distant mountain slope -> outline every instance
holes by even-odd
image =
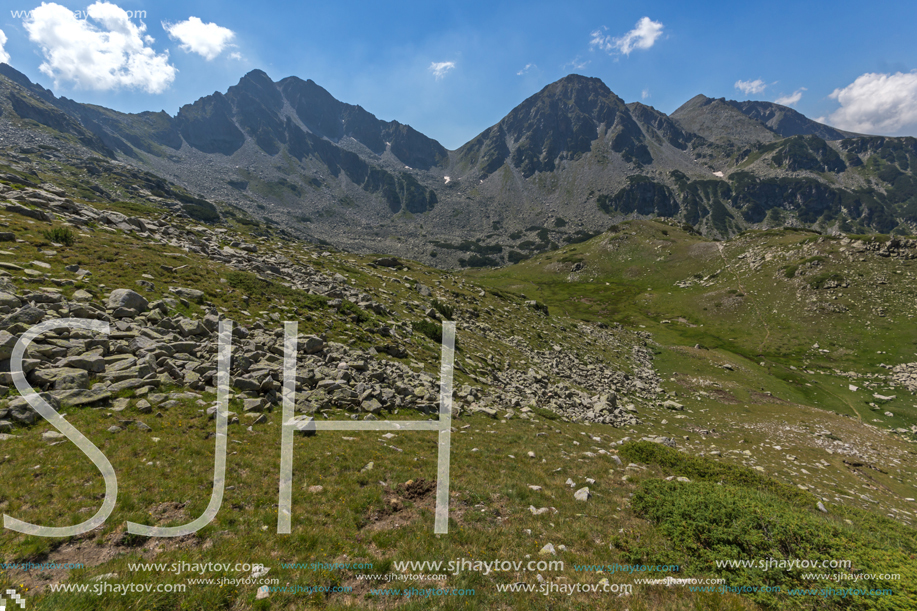
[[[671,118],[685,130],[699,135],[712,142],[745,145],[771,142],[779,137],[775,132],[758,120],[732,105],[723,98],[715,99],[701,95],[697,95],[672,113]]]
[[[265,72],[254,69],[233,86],[182,106],[174,117],[164,112],[125,113],[58,97],[6,64],[0,66],[0,115],[7,149],[34,164],[57,162],[69,156],[75,166],[93,168],[97,194],[130,200],[130,190],[88,157],[115,159],[184,188],[176,202],[213,215],[213,205],[230,215],[235,208],[301,237],[357,251],[396,253],[444,266],[493,266],[521,260],[542,251],[585,240],[623,218],[672,217],[710,237],[725,238],[749,228],[802,225],[824,231],[917,233],[917,139],[858,136],[820,124],[789,108],[769,102],[739,102],[696,95],[669,116],[640,102],[626,103],[599,79],[572,74],[544,87],[456,151],[448,151],[437,142],[399,121],[382,121],[362,107],[341,102],[313,81],[290,76],[275,83]],[[55,156],[35,152],[34,143],[69,152]],[[160,186],[146,187],[169,198],[178,192]]]
[[[786,137],[801,135],[814,135],[825,140],[837,140],[860,135],[850,132],[842,131],[812,120],[791,108],[774,103],[757,101],[729,101],[728,103],[748,116],[762,123],[769,129],[781,136]]]

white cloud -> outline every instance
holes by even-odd
[[[231,59],[238,60],[242,61],[242,55],[238,52],[233,52],[229,54],[229,58]]]
[[[168,53],[158,54],[149,46],[155,39],[145,34],[146,24],[134,24],[127,13],[119,6],[106,2],[95,2],[86,9],[87,19],[78,19],[72,10],[55,3],[43,3],[22,20],[30,40],[40,46],[45,59],[39,68],[45,74],[53,78],[55,82],[68,81],[86,89],[107,90],[123,87],[143,89],[151,93],[159,93],[165,90],[175,78],[176,68],[168,63]]]
[[[793,92],[795,93],[789,95],[778,97],[775,101],[776,104],[787,106],[792,106],[799,102],[802,96],[802,92],[808,90],[804,87],[803,87]]]
[[[563,70],[566,71],[571,69],[576,70],[581,70],[585,69],[590,62],[589,60],[583,61],[580,60],[579,55],[575,59],[569,62],[563,66]]]
[[[217,57],[235,37],[235,33],[231,30],[213,23],[205,23],[197,17],[191,16],[186,21],[170,24],[162,21],[162,26],[173,40],[177,40],[181,43],[180,47],[187,52],[197,53],[209,61]]]
[[[647,99],[652,96],[651,95],[648,88],[643,90],[641,94],[642,99]]]
[[[904,128],[917,125],[917,69],[908,73],[883,74],[873,73],[865,73],[848,86],[836,90],[828,96],[837,100],[842,106],[827,118],[830,123],[839,128],[857,132],[888,134],[900,134]]]
[[[592,39],[589,46],[603,50],[609,53],[617,52],[628,56],[633,50],[638,49],[646,50],[652,47],[660,36],[664,27],[662,23],[653,21],[648,17],[644,17],[639,20],[634,28],[621,37],[614,37],[607,35],[601,30],[597,30],[591,33]]]
[[[446,62],[432,62],[428,69],[433,73],[436,80],[440,80],[450,71],[455,68],[455,63],[450,61]]]
[[[537,69],[537,65],[533,63],[528,63],[524,68],[517,72],[517,76],[518,74],[520,76],[525,74],[528,72],[532,69]]]
[[[10,59],[10,55],[5,51],[4,46],[7,41],[7,37],[4,32],[0,29],[0,63],[9,63]]]
[[[767,86],[762,79],[757,79],[753,81],[746,81],[738,80],[733,87],[742,91],[747,96],[751,94],[759,94],[763,92]]]

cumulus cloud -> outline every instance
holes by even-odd
[[[450,61],[445,62],[432,62],[429,68],[436,80],[440,80],[450,71],[455,68],[455,63]]]
[[[10,55],[5,51],[4,46],[7,41],[7,37],[4,32],[0,29],[0,63],[9,63],[10,59]]]
[[[733,87],[742,91],[745,95],[758,94],[762,93],[765,89],[766,85],[763,80],[759,79],[752,81],[746,81],[738,80]]]
[[[857,132],[888,134],[900,134],[905,128],[917,126],[917,69],[908,73],[898,72],[894,74],[864,73],[848,86],[834,90],[829,97],[837,100],[841,106],[838,110],[828,116],[826,120],[836,127]]]
[[[600,49],[610,53],[617,53],[628,55],[635,49],[645,50],[651,48],[662,33],[663,23],[653,21],[648,17],[643,17],[637,23],[635,28],[620,37],[613,37],[604,33],[607,28],[591,32],[592,39],[590,43],[591,47]]]
[[[184,51],[196,53],[210,61],[217,57],[229,44],[236,35],[232,30],[213,23],[204,23],[200,18],[192,16],[187,20],[173,24],[162,22],[162,26],[172,39],[181,42],[180,46]]]
[[[775,101],[776,104],[787,106],[792,106],[799,102],[802,96],[802,92],[808,90],[804,87],[797,90],[793,93],[789,95],[778,97]]]
[[[644,100],[649,98],[650,96],[651,98],[649,89],[643,89],[641,96]]]
[[[155,40],[145,33],[147,25],[133,23],[126,11],[116,5],[106,2],[97,2],[86,8],[87,19],[78,19],[72,10],[55,3],[43,3],[32,11],[22,22],[30,40],[40,46],[45,60],[39,67],[41,72],[54,79],[56,84],[65,81],[74,83],[77,87],[100,90],[110,90],[122,87],[143,89],[151,93],[159,93],[168,88],[175,78],[176,70],[169,62],[168,53],[157,54],[150,46]]]
[[[532,63],[528,63],[524,68],[517,72],[517,75],[521,76],[527,73],[532,69],[537,69],[537,65],[536,65]]]

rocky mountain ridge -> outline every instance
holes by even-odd
[[[917,208],[917,139],[859,136],[816,123],[789,108],[766,102],[740,102],[696,96],[669,116],[639,102],[626,104],[598,79],[571,75],[547,86],[461,148],[451,151],[406,125],[379,120],[361,107],[339,102],[314,82],[291,77],[275,82],[258,69],[244,76],[237,85],[182,107],[174,117],[163,112],[127,114],[56,97],[5,64],[0,67],[0,121],[10,169],[36,170],[44,162],[57,162],[57,170],[77,158],[99,158],[96,186],[111,202],[136,197],[103,168],[114,160],[184,188],[184,195],[222,212],[237,209],[312,242],[324,241],[352,251],[396,253],[443,267],[501,265],[586,239],[625,218],[672,217],[711,237],[725,238],[746,229],[788,226],[815,227],[822,231],[915,233]],[[39,146],[69,151],[58,159],[23,159]]]

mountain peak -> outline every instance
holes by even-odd
[[[575,158],[590,151],[603,125],[606,134],[613,134],[614,142],[611,149],[619,153],[627,152],[629,157],[651,162],[648,149],[639,147],[643,135],[622,99],[613,93],[601,79],[572,74],[545,86],[542,90],[525,100],[496,125],[487,130],[459,150],[460,157],[485,175],[492,173],[506,161],[520,170],[524,178],[538,172],[554,171],[558,160]]]
[[[727,103],[746,115],[760,122],[779,135],[785,137],[800,135],[814,135],[826,140],[838,140],[857,135],[830,127],[812,120],[793,109],[776,103],[763,101],[744,101],[740,102],[731,100]]]
[[[588,77],[576,74],[570,74],[546,86],[539,92],[529,98],[526,102],[535,98],[556,97],[572,103],[577,106],[585,105],[587,112],[593,108],[593,100],[600,98],[610,98],[617,101],[621,101],[600,78]]]
[[[258,69],[253,69],[242,77],[239,82],[239,86],[247,82],[256,83],[263,86],[268,83],[272,85],[276,85],[265,71]]]

